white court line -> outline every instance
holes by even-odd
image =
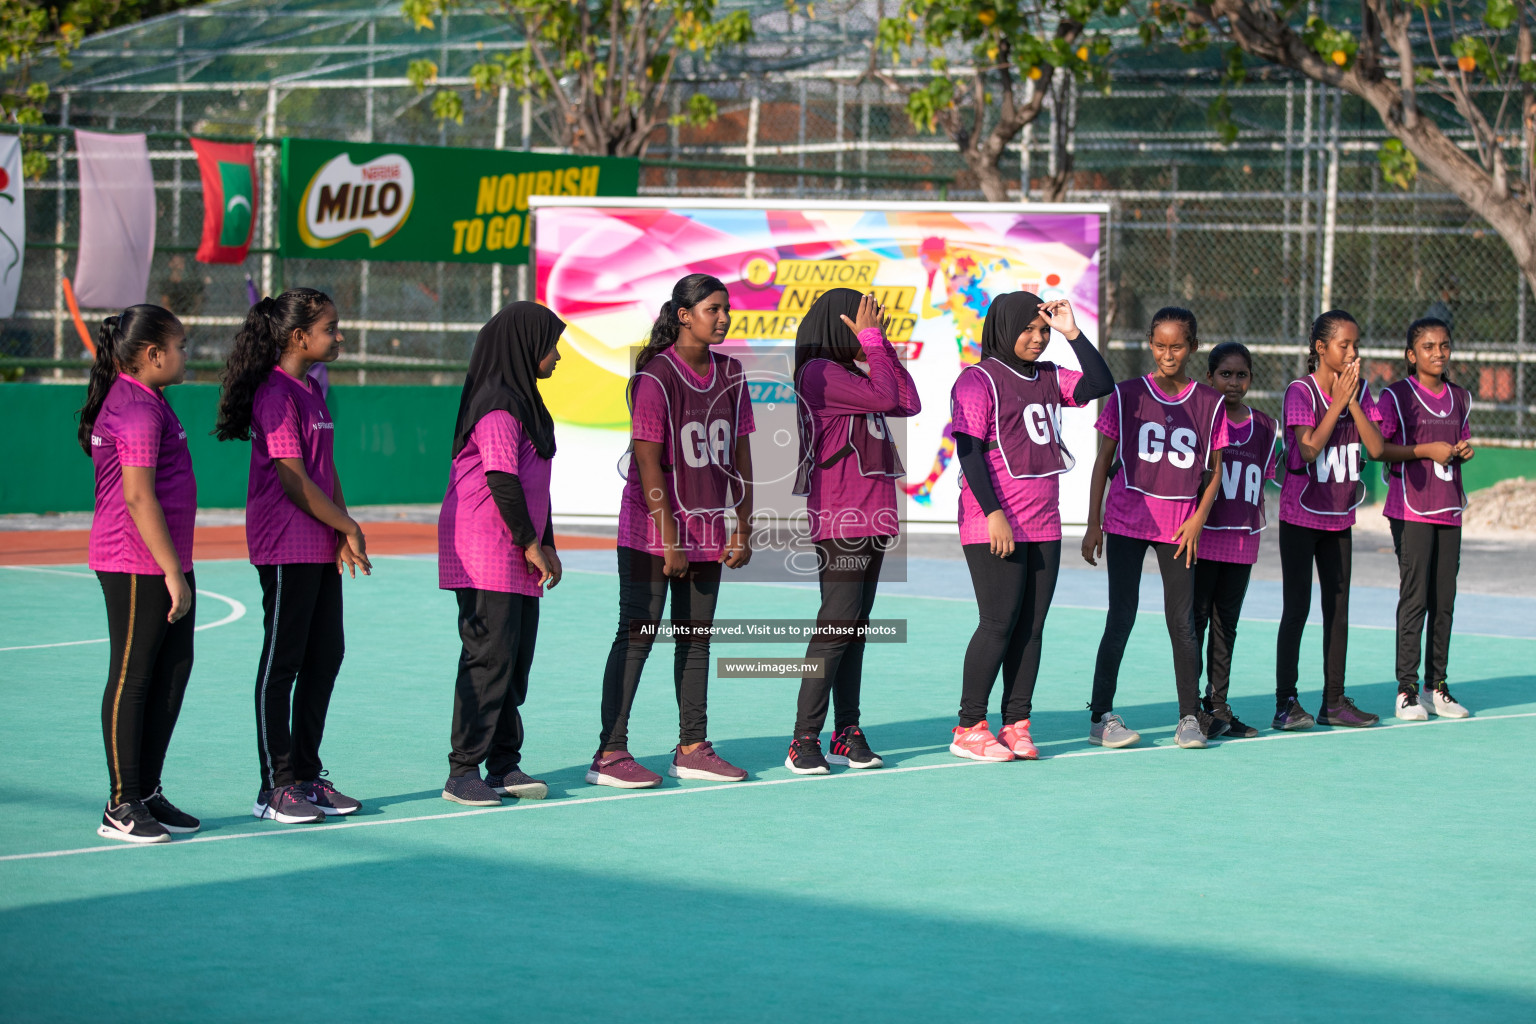
[[[247,614],[247,607],[243,602],[227,596],[198,588],[196,594],[221,601],[230,606],[230,612],[222,619],[195,627],[195,632],[216,628],[239,620]],[[0,647],[0,652],[43,649],[95,644],[109,642],[108,638],[43,644]],[[95,578],[92,574],[50,569],[32,566],[0,566],[0,568],[53,574],[86,578]]]
[[[166,844],[120,844],[6,855],[0,857],[0,862],[53,858],[147,848],[166,845],[177,848],[214,842],[279,836],[335,834],[363,828],[452,819],[516,811],[527,812],[622,800],[654,799],[709,792],[732,791],[797,783],[829,783],[838,779],[887,777],[906,773],[982,766],[988,762],[960,760],[871,771],[851,771],[825,776],[799,776],[702,786],[630,791],[611,795],[513,804],[506,806],[386,819],[353,822],[343,819],[318,827],[199,836]],[[1347,734],[1375,735],[1402,728],[1434,727],[1479,722],[1532,718],[1536,712],[1414,722],[1405,722],[1365,729],[1327,729],[1314,732],[1292,732],[1232,741],[1240,747],[1266,740],[1284,740]],[[1085,750],[1043,757],[1042,761],[1092,756],[1119,755],[1181,749],[1172,744],[1130,748]]]

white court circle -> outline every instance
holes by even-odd
[[[216,628],[238,621],[246,615],[248,609],[244,603],[236,599],[214,592],[199,588],[195,591],[199,596],[214,599],[229,605],[229,612],[222,619],[195,627],[195,632]],[[0,652],[54,648],[87,645],[109,642],[107,637],[94,639],[41,644],[0,647]],[[93,574],[31,566],[0,566],[0,568],[21,571],[27,571],[83,578],[94,578]]]

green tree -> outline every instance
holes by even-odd
[[[562,144],[576,154],[642,156],[656,127],[666,121],[667,92],[684,50],[707,60],[717,48],[744,43],[752,37],[751,17],[742,9],[720,16],[717,0],[489,0],[405,0],[402,11],[419,29],[432,27],[434,17],[462,6],[500,11],[519,29],[524,45],[474,65],[469,73],[476,93],[507,86],[522,94],[553,100],[557,113],[556,130]],[[715,103],[705,94],[690,95],[680,120],[703,125],[716,117]],[[440,89],[433,98],[433,111],[441,118],[462,120],[462,98],[456,91]],[[420,90],[435,82],[439,69],[430,60],[413,61],[409,74]]]
[[[888,85],[905,93],[907,114],[918,129],[944,132],[954,143],[989,201],[1007,200],[1007,179],[999,167],[1003,153],[1025,127],[1037,119],[1049,96],[1055,110],[1051,143],[1056,153],[1056,170],[1044,187],[1044,198],[1051,202],[1063,197],[1073,169],[1068,142],[1073,129],[1069,91],[1081,82],[1107,89],[1108,36],[1089,30],[1096,17],[1117,15],[1124,0],[903,0],[897,16],[880,20],[876,46],[896,63],[926,66],[932,75],[923,83],[885,73],[879,75]],[[957,67],[951,58],[963,52],[969,64]]]
[[[1532,27],[1536,6],[1531,0],[1437,0],[1405,3],[1400,0],[1362,0],[1357,7],[1336,6],[1326,17],[1296,0],[1213,0],[1208,4],[1187,0],[1136,0],[1145,39],[1173,36],[1189,47],[1211,40],[1229,46],[1228,81],[1242,81],[1242,56],[1257,58],[1346,91],[1368,103],[1392,137],[1383,144],[1378,155],[1384,178],[1406,189],[1421,167],[1439,179],[1506,241],[1528,282],[1536,289],[1536,166],[1531,149],[1536,140],[1536,63],[1533,59]],[[1469,132],[1472,145],[1466,148],[1455,137]]]

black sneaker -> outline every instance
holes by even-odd
[[[441,795],[445,799],[468,806],[495,806],[501,803],[501,797],[492,789],[477,774],[449,777]]]
[[[105,808],[97,833],[100,837],[138,844],[167,843],[171,841],[171,835],[151,814],[142,802],[133,801]]]
[[[1359,709],[1350,697],[1345,696],[1340,698],[1340,703],[1333,705],[1323,705],[1315,719],[1319,725],[1360,728],[1374,726],[1380,721],[1379,716]]]
[[[1215,718],[1222,720],[1227,724],[1227,729],[1224,735],[1229,738],[1250,738],[1258,736],[1258,730],[1240,721],[1232,711],[1229,705],[1223,702],[1203,701],[1202,704],[1205,710]]]
[[[270,819],[283,823],[319,823],[327,816],[308,799],[307,789],[301,785],[296,784],[273,789],[261,790],[252,810],[252,815],[260,819]]]
[[[851,726],[834,733],[830,752],[825,759],[830,763],[844,765],[854,769],[874,769],[883,767],[883,759],[871,750],[864,735],[858,726]]]
[[[793,773],[801,775],[823,775],[830,774],[828,760],[822,754],[818,735],[806,734],[795,738],[790,746],[785,764]]]
[[[360,802],[337,791],[322,771],[321,776],[314,780],[297,783],[297,787],[311,804],[323,814],[327,816],[343,816],[352,814],[361,808]]]
[[[159,822],[167,832],[180,834],[197,832],[200,827],[200,821],[171,804],[164,796],[161,787],[157,786],[153,793],[141,802],[155,820]]]
[[[1307,729],[1313,727],[1317,723],[1312,715],[1305,711],[1297,698],[1293,696],[1278,705],[1276,714],[1272,722],[1272,730],[1294,731]]]
[[[1228,721],[1202,710],[1198,712],[1195,717],[1203,735],[1208,740],[1215,739],[1226,734],[1229,728]]]
[[[485,782],[488,787],[500,794],[517,798],[542,799],[548,796],[548,787],[545,781],[533,778],[517,768],[513,768],[501,775],[487,775]]]

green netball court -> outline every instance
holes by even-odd
[[[909,643],[869,648],[863,724],[889,769],[800,779],[781,767],[794,713],[794,681],[734,680],[712,684],[711,735],[722,755],[754,772],[747,784],[681,783],[628,795],[581,781],[596,742],[599,681],[617,602],[609,552],[570,557],[565,582],[545,600],[523,766],[551,783],[551,798],[476,811],[442,801],[456,644],[452,597],[438,591],[431,559],[379,558],[374,578],[347,583],[348,650],[323,751],[335,781],[366,808],[346,823],[288,827],[248,816],[256,785],[251,688],[260,639],[260,591],[245,562],[201,562],[198,659],[166,771],[166,793],[205,822],[201,835],[155,848],[112,846],[95,836],[104,785],[98,714],[106,651],[100,593],[85,567],[0,568],[0,997],[5,1020],[667,1020],[770,1021],[1235,1020],[1528,1021],[1536,1019],[1536,824],[1530,753],[1536,746],[1536,631],[1501,628],[1495,614],[1459,616],[1452,685],[1476,717],[1348,732],[1320,729],[1183,751],[1169,745],[1176,718],[1167,641],[1159,615],[1143,616],[1129,647],[1117,710],[1147,738],[1142,748],[1107,753],[1086,745],[1086,700],[1103,612],[1065,599],[1052,612],[1033,729],[1046,760],[996,765],[961,763],[945,752],[974,605],[950,584],[925,587],[921,570],[878,601],[875,615],[909,620]],[[657,646],[632,722],[632,751],[660,771],[676,738],[669,649]],[[1240,633],[1233,702],[1244,719],[1268,723],[1275,624],[1253,618]],[[1352,631],[1350,693],[1372,711],[1390,710],[1392,631],[1366,624]],[[720,617],[811,617],[815,598],[805,588],[739,583],[722,588]],[[715,654],[792,656],[793,647],[730,645]],[[1305,666],[1319,661],[1310,629]]]

